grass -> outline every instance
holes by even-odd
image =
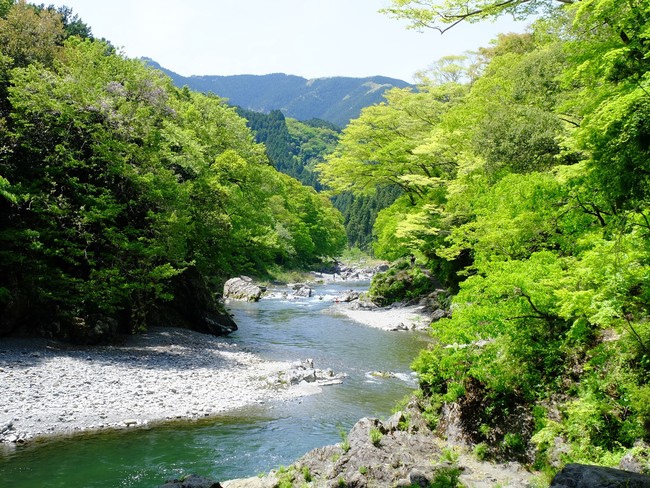
[[[374,446],[379,447],[380,444],[384,434],[382,433],[380,429],[373,427],[372,429],[371,427],[369,434],[371,442]]]
[[[440,456],[439,462],[443,463],[456,464],[460,456],[457,450],[453,448],[448,447],[443,449]]]
[[[304,466],[301,471],[304,478],[306,482],[311,482],[312,480],[312,476],[309,467],[305,466]]]
[[[341,449],[346,453],[350,450],[350,445],[347,434],[345,431],[341,430],[340,433],[341,439],[342,437],[342,441],[340,444]]]

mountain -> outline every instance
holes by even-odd
[[[412,86],[404,81],[387,77],[379,76],[363,78],[341,77],[318,78],[309,80],[302,77],[280,73],[264,75],[194,76],[186,77],[164,68],[153,60],[145,59],[148,64],[166,73],[178,87],[187,86],[194,91],[211,92],[221,97],[228,99],[230,104],[254,111],[267,113],[273,110],[280,110],[286,116],[300,120],[322,119],[343,127],[352,119],[358,117],[362,108],[382,102],[384,91],[394,87],[402,88]]]

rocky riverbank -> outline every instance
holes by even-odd
[[[0,411],[0,444],[22,443],[41,436],[66,435],[88,430],[138,427],[152,422],[176,419],[193,419],[213,416],[248,405],[275,400],[286,400],[320,391],[320,386],[341,381],[342,377],[330,371],[315,370],[311,362],[291,363],[266,361],[234,344],[221,338],[182,329],[157,327],[141,335],[128,337],[122,345],[80,347],[43,339],[1,339],[0,344],[0,382],[4,394]]]
[[[235,480],[223,481],[218,485],[214,481],[201,486],[220,486],[224,488],[276,488],[280,486],[333,488],[339,486],[374,487],[455,486],[451,480],[457,480],[465,487],[484,488],[499,486],[506,488],[523,488],[532,486],[537,475],[528,471],[521,465],[516,463],[498,464],[479,461],[476,457],[459,447],[453,448],[431,431],[416,402],[412,402],[404,411],[397,413],[385,421],[373,418],[360,419],[341,443],[316,449],[308,453],[289,467],[274,471],[266,476]],[[177,487],[183,484],[168,484]]]
[[[271,488],[290,487],[335,488],[340,486],[361,488],[378,487],[408,488],[438,486],[462,486],[468,488],[529,488],[550,485],[550,488],[593,488],[616,487],[644,488],[650,486],[650,476],[629,470],[628,466],[615,469],[595,466],[571,464],[566,466],[551,480],[543,472],[534,472],[517,462],[498,462],[482,461],[463,444],[452,445],[436,431],[432,431],[417,400],[413,399],[404,409],[384,421],[374,418],[364,418],[357,422],[339,444],[322,447],[310,451],[292,465],[275,470],[266,475],[218,482],[213,480],[192,475],[180,480],[170,480],[159,488]]]

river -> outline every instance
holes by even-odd
[[[226,339],[269,359],[287,361],[313,358],[315,367],[322,369],[330,368],[348,375],[343,384],[324,387],[321,393],[285,402],[270,402],[200,421],[170,423],[142,429],[82,435],[30,444],[0,458],[0,484],[14,488],[76,488],[155,487],[169,479],[192,473],[220,480],[252,476],[292,462],[312,448],[340,442],[340,432],[349,430],[358,419],[365,416],[388,417],[396,403],[417,386],[408,366],[427,341],[422,333],[388,332],[368,327],[326,312],[334,296],[346,289],[366,289],[367,283],[335,283],[316,286],[314,297],[306,299],[265,299],[257,303],[234,303],[229,306],[240,329]],[[373,371],[389,371],[396,374],[391,378],[379,378],[369,375]]]

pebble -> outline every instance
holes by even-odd
[[[130,338],[124,346],[99,346],[92,348],[74,348],[66,345],[35,339],[3,339],[4,354],[0,355],[0,373],[2,373],[3,403],[0,413],[0,430],[11,423],[11,427],[0,433],[0,442],[23,442],[37,435],[63,434],[97,428],[123,428],[143,425],[151,421],[211,416],[272,399],[284,400],[307,394],[298,390],[268,383],[267,378],[287,369],[289,363],[266,361],[220,338],[182,329],[166,328],[152,328],[148,333]],[[169,354],[170,344],[175,346],[177,354]],[[40,360],[22,360],[26,356]]]

